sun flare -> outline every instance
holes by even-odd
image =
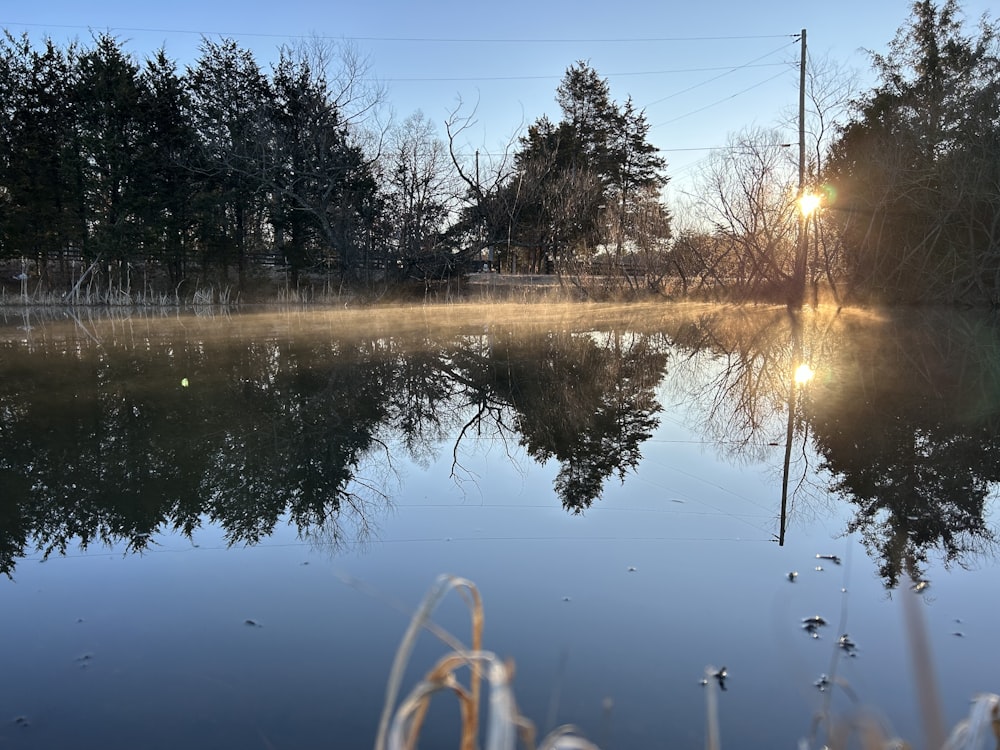
[[[801,213],[808,218],[819,206],[822,199],[821,195],[814,193],[804,193],[798,200]]]
[[[811,381],[815,374],[814,370],[808,365],[803,363],[797,367],[794,373],[794,382],[798,385],[803,385]]]

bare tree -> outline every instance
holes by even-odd
[[[459,189],[459,182],[446,145],[438,136],[433,123],[419,110],[390,131],[381,164],[386,206],[387,241],[399,265],[409,274],[419,273],[422,279],[439,268],[442,255],[440,240],[446,223],[454,217]]]
[[[377,155],[384,136],[390,128],[391,117],[386,108],[388,93],[386,86],[375,78],[370,57],[361,53],[356,45],[348,40],[338,41],[312,34],[293,45],[281,47],[281,54],[290,61],[308,68],[325,82],[329,103],[341,113],[342,122],[349,127],[353,135],[372,156]]]
[[[634,209],[630,217],[631,230],[634,246],[633,283],[637,286],[643,286],[654,292],[663,293],[669,291],[668,277],[670,270],[668,251],[671,234],[672,215],[666,208],[661,198],[659,188],[648,187],[635,198]]]
[[[495,250],[505,245],[509,250],[512,240],[511,232],[519,203],[520,184],[511,182],[513,171],[513,146],[517,138],[514,133],[497,153],[476,149],[472,155],[460,150],[459,141],[477,124],[475,107],[467,111],[461,98],[450,112],[445,121],[449,155],[458,177],[465,187],[460,217],[452,229],[453,236],[473,245],[475,253],[487,247]]]
[[[809,230],[808,278],[814,305],[818,302],[820,281],[825,279],[834,299],[839,303],[842,298],[837,286],[844,277],[843,238],[825,208],[831,197],[830,188],[823,183],[825,160],[841,128],[848,120],[858,93],[859,73],[827,55],[819,58],[809,57],[806,72],[806,114],[805,131],[808,150],[806,182],[810,191],[821,197],[820,208],[809,217]]]
[[[754,127],[731,136],[726,147],[713,152],[696,183],[700,198],[694,209],[699,222],[724,242],[725,250],[713,258],[714,267],[708,270],[719,285],[742,298],[763,295],[778,295],[785,292],[792,279],[796,232],[796,175],[794,166],[777,131]]]

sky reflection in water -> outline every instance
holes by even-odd
[[[371,747],[391,661],[412,610],[441,571],[475,580],[485,596],[487,648],[516,660],[518,706],[544,730],[571,721],[604,747],[703,746],[705,698],[699,683],[707,664],[728,668],[720,709],[722,746],[792,746],[832,691],[838,716],[850,712],[842,692],[814,685],[833,668],[905,738],[921,741],[900,600],[908,569],[932,583],[921,595],[947,722],[958,720],[974,692],[998,689],[987,653],[997,627],[993,500],[998,470],[998,335],[993,321],[966,316],[807,315],[794,326],[782,309],[585,307],[536,309],[426,308],[400,313],[332,312],[56,320],[10,313],[0,336],[0,555],[3,626],[0,747]],[[422,736],[426,747],[456,745],[458,713],[441,697]],[[445,649],[425,634],[407,677],[410,686]],[[465,639],[469,628],[460,603],[447,601],[435,619]],[[828,623],[811,637],[802,620],[818,614]],[[796,386],[794,373],[805,362],[815,376]],[[856,648],[852,659],[837,643],[845,631]]]

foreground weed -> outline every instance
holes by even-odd
[[[481,595],[473,581],[444,574],[438,578],[413,615],[393,661],[374,750],[411,750],[416,747],[432,697],[441,692],[451,693],[458,701],[462,720],[460,750],[512,750],[519,745],[535,750],[535,725],[517,709],[513,688],[514,665],[483,649],[484,610]],[[924,721],[925,747],[934,750],[1000,750],[1000,696],[991,693],[975,696],[968,714],[945,738],[936,695],[936,682],[930,667],[930,651],[919,609],[909,600],[903,609],[914,663],[919,677],[918,694]],[[909,750],[910,745],[896,735],[876,713],[865,709],[847,683],[833,672],[828,685],[837,685],[854,703],[858,710],[848,717],[832,717],[828,706],[814,719],[810,736],[799,741],[799,750],[849,750]],[[406,696],[399,700],[404,672],[421,629],[430,631],[449,649]],[[467,647],[431,619],[436,606],[453,590],[459,594],[470,611],[472,644]],[[721,750],[718,690],[723,689],[727,671],[709,666],[702,681],[706,697],[706,750]],[[537,746],[538,750],[600,750],[568,724],[551,731]],[[457,673],[468,669],[468,683],[463,685]],[[824,742],[818,739],[822,726],[826,728]],[[484,682],[487,700],[481,709]]]
[[[390,674],[375,746],[375,750],[410,750],[416,746],[431,698],[441,691],[452,693],[459,702],[462,724],[460,747],[464,750],[476,750],[481,724],[484,728],[483,750],[513,750],[519,740],[530,750],[536,747],[534,725],[517,710],[512,687],[514,668],[512,662],[500,660],[495,653],[482,650],[484,615],[481,596],[475,584],[464,578],[444,575],[439,577],[412,618],[397,651]],[[428,629],[446,644],[450,649],[402,700],[398,701],[403,674],[421,629]],[[467,647],[433,623],[430,616],[442,599],[452,590],[458,592],[469,609],[472,627],[472,645]],[[595,745],[581,737],[572,726],[562,726],[547,735],[538,746],[539,750],[598,750]],[[480,717],[481,692],[483,681],[487,690],[486,717]],[[469,669],[469,684],[463,686],[456,673],[464,668]]]

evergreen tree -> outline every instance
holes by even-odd
[[[649,124],[643,111],[635,109],[630,96],[620,112],[618,129],[611,133],[610,150],[612,157],[609,161],[612,171],[610,175],[610,193],[617,210],[615,240],[616,254],[620,256],[627,240],[639,241],[639,218],[650,195],[664,186],[668,180],[663,173],[667,164],[648,140]]]
[[[110,35],[102,34],[96,38],[93,47],[82,51],[77,61],[72,97],[76,117],[79,154],[79,172],[83,187],[82,214],[87,230],[83,248],[88,257],[101,257],[105,260],[125,261],[143,244],[142,205],[147,188],[148,164],[136,159],[145,124],[140,117],[139,65],[123,50],[119,41]]]
[[[316,165],[311,140],[317,127],[323,127],[322,119],[325,106],[322,91],[318,89],[308,65],[294,62],[284,50],[272,76],[273,101],[269,114],[269,145],[274,153],[262,175],[265,190],[270,194],[269,216],[274,232],[276,249],[283,254],[292,271],[293,281],[297,282],[299,273],[318,252],[319,218],[309,211],[310,194],[315,191],[313,170]]]
[[[862,295],[880,294],[891,299],[979,302],[1000,300],[1000,198],[995,187],[1000,181],[1000,51],[997,25],[984,19],[976,37],[965,33],[957,0],[937,4],[929,0],[913,2],[911,19],[900,28],[886,55],[872,56],[879,83],[859,104],[858,117],[844,128],[828,159],[827,178],[838,190],[837,214],[846,245],[848,269],[855,289]]]
[[[24,256],[42,261],[50,254],[63,253],[73,246],[81,247],[83,226],[78,211],[81,200],[77,193],[80,183],[75,177],[75,116],[70,88],[76,51],[74,46],[63,52],[49,39],[45,39],[41,50],[34,49],[26,35],[16,38],[7,32],[0,40],[0,144],[0,256]]]
[[[248,253],[261,249],[266,231],[266,197],[261,193],[259,175],[266,164],[264,160],[267,143],[267,114],[271,93],[268,81],[250,52],[242,49],[232,40],[217,42],[203,40],[199,61],[187,74],[192,104],[192,124],[198,136],[201,151],[196,168],[202,177],[196,200],[198,233],[204,260],[225,263],[235,260],[243,269]]]
[[[527,248],[527,259],[531,270],[539,271],[545,258],[565,257],[575,253],[587,253],[598,241],[599,208],[604,194],[599,174],[589,166],[580,134],[567,121],[556,125],[543,116],[531,126],[520,142],[521,149],[516,156],[517,178],[514,198],[523,205],[518,214],[517,231],[518,243]]]
[[[187,253],[194,249],[194,201],[197,185],[192,167],[197,151],[196,135],[190,120],[191,105],[185,81],[178,75],[176,63],[167,57],[163,49],[147,61],[140,77],[140,94],[139,103],[143,126],[139,141],[140,160],[146,165],[144,177],[146,189],[140,199],[140,214],[144,222],[147,257],[154,258],[166,264],[173,286],[184,277],[184,264]]]
[[[611,99],[609,86],[587,62],[579,61],[568,68],[557,90],[556,100],[562,110],[563,122],[573,134],[571,157],[572,166],[593,171],[607,181],[615,169],[615,156],[612,152],[611,141],[621,126],[621,113]]]
[[[276,237],[295,275],[306,266],[322,263],[339,269],[342,276],[357,277],[369,264],[372,230],[377,218],[378,202],[371,166],[365,159],[360,146],[353,141],[350,130],[322,72],[313,69],[309,61],[286,50],[276,68],[272,83],[273,97],[270,112],[266,166],[258,172],[262,192],[270,197],[271,217]]]
[[[626,245],[637,246],[640,230],[669,234],[669,221],[640,222],[637,217],[650,214],[646,208],[650,200],[659,203],[657,191],[665,185],[665,162],[648,140],[649,125],[643,112],[637,111],[630,97],[622,107],[611,100],[608,84],[584,61],[570,66],[556,92],[563,118],[557,125],[544,116],[531,125],[522,140],[516,158],[515,188],[521,205],[516,234],[537,269],[541,256],[559,258],[590,257],[600,244],[612,244],[620,257]]]

